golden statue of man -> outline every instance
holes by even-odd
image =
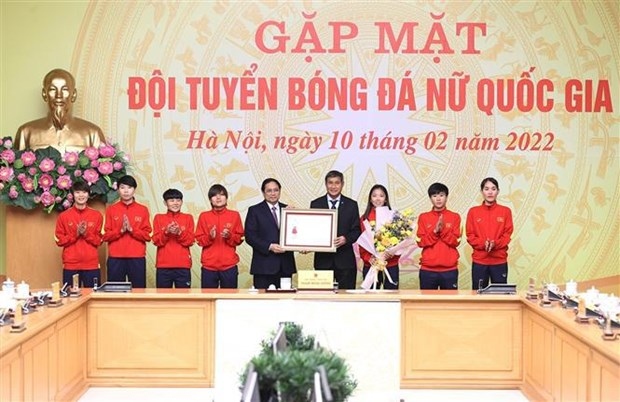
[[[96,147],[105,142],[105,137],[101,129],[96,124],[72,116],[72,108],[77,96],[74,77],[67,71],[62,69],[55,69],[46,74],[43,80],[42,97],[47,104],[49,111],[46,117],[28,122],[19,127],[15,137],[15,148],[20,149],[39,149],[51,146],[63,153],[67,151],[74,151],[78,152],[90,146]]]

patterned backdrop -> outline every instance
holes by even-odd
[[[310,200],[324,193],[323,176],[333,168],[345,173],[345,194],[357,199],[363,210],[369,189],[375,182],[386,185],[395,208],[413,207],[416,212],[430,210],[426,187],[439,180],[450,188],[449,207],[465,218],[468,208],[481,202],[479,187],[482,178],[493,175],[500,182],[500,202],[512,208],[515,230],[509,251],[510,281],[524,287],[529,277],[556,282],[617,275],[618,256],[619,126],[619,14],[616,2],[493,1],[381,2],[286,1],[248,2],[222,0],[206,2],[94,2],[88,7],[77,42],[71,68],[81,90],[81,115],[97,123],[132,156],[134,171],[139,183],[137,199],[148,204],[152,214],[165,211],[160,194],[169,187],[177,187],[185,193],[185,209],[196,217],[209,206],[207,192],[213,183],[223,183],[230,193],[229,206],[244,215],[249,206],[262,200],[259,188],[262,180],[272,175],[283,183],[283,201],[298,207],[308,207]],[[401,288],[416,288],[419,251],[411,250],[402,261]],[[460,288],[470,287],[471,251],[464,238],[460,247]],[[241,286],[250,286],[248,268],[252,250],[245,244],[240,247]],[[195,286],[199,281],[199,247],[193,247]],[[311,268],[311,256],[299,256],[298,267]],[[345,93],[330,107],[330,93]],[[155,249],[148,248],[149,266],[154,264]]]

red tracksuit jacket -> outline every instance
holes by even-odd
[[[63,268],[73,270],[90,270],[99,268],[98,248],[102,241],[102,236],[101,231],[103,223],[103,217],[101,213],[87,206],[85,209],[80,210],[74,206],[60,214],[56,222],[55,236],[57,245],[63,248],[62,254]],[[77,228],[81,221],[85,221],[87,226],[85,234],[80,237],[77,232]]]
[[[201,262],[202,267],[212,270],[225,270],[234,266],[239,262],[239,257],[236,252],[236,247],[243,242],[244,231],[240,216],[238,212],[224,208],[221,210],[212,210],[201,213],[197,223],[195,236],[197,244],[202,247]],[[232,235],[227,239],[221,238],[221,233],[224,228],[228,228]],[[216,228],[216,237],[212,239],[209,232],[214,225]]]
[[[461,233],[461,217],[456,213],[445,209],[441,211],[432,211],[420,214],[418,218],[417,239],[417,244],[422,250],[420,262],[421,269],[432,271],[446,271],[458,268],[459,253],[457,248],[460,243]],[[443,217],[444,227],[439,233],[435,234],[434,230],[441,214]]]
[[[109,257],[118,258],[136,258],[145,257],[146,253],[146,242],[150,241],[151,228],[149,211],[147,207],[134,201],[130,204],[126,204],[120,201],[106,208],[105,230],[102,240],[109,243],[108,251]],[[124,214],[128,217],[132,228],[131,232],[121,233]]]
[[[466,223],[466,233],[468,243],[472,246],[473,250],[472,260],[478,264],[489,265],[495,265],[507,262],[507,253],[508,247],[513,231],[513,224],[511,210],[507,207],[495,203],[490,206],[484,204],[471,208],[468,213]],[[490,253],[485,250],[485,244],[486,240],[493,240],[496,244]]]
[[[153,223],[154,232],[152,238],[154,245],[157,246],[156,263],[156,268],[191,268],[192,264],[191,252],[189,248],[194,242],[194,221],[192,215],[180,212],[176,213],[169,211],[165,214],[156,214]],[[181,231],[180,235],[166,234],[166,228],[171,222],[175,222],[181,227]]]

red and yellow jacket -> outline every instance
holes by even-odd
[[[98,248],[102,241],[102,236],[101,231],[103,223],[103,217],[100,212],[89,207],[83,209],[79,209],[74,206],[60,214],[56,222],[55,235],[57,245],[63,248],[62,254],[63,268],[73,270],[90,270],[99,268]],[[81,221],[86,222],[86,232],[80,236],[77,232],[77,228]]]
[[[477,263],[487,265],[495,265],[507,262],[507,253],[508,247],[513,231],[513,224],[511,210],[507,207],[495,203],[489,206],[484,204],[477,206],[471,208],[468,213],[466,223],[466,230],[467,240],[473,249],[472,260]],[[485,251],[485,244],[487,240],[494,241],[494,248],[489,252]]]
[[[149,211],[147,207],[134,201],[128,205],[120,201],[106,208],[105,230],[104,231],[103,240],[109,244],[108,251],[109,257],[118,258],[136,258],[145,257],[146,253],[146,242],[150,242],[152,229],[150,222],[150,218]],[[133,231],[121,232],[123,224],[123,216],[127,215]]]
[[[192,264],[191,253],[189,247],[194,244],[194,222],[193,217],[189,214],[178,212],[176,213],[169,211],[165,214],[159,214],[155,215],[153,223],[153,231],[152,241],[157,248],[156,261],[156,268],[191,268]],[[177,235],[166,233],[166,229],[169,224],[175,222],[179,225],[181,232]]]
[[[417,244],[422,250],[420,262],[420,268],[429,271],[443,271],[452,270],[458,268],[459,253],[457,249],[460,243],[461,235],[461,217],[456,213],[445,209],[440,211],[434,210],[420,214],[418,218],[417,239]],[[443,229],[438,233],[434,233],[435,227],[439,219],[440,215],[443,216]]]
[[[213,210],[202,212],[199,217],[196,227],[195,237],[197,244],[202,247],[201,260],[201,264],[204,268],[218,271],[225,270],[234,266],[239,262],[239,257],[236,252],[236,247],[243,242],[244,231],[240,216],[238,212],[224,208],[221,210]],[[230,231],[230,237],[226,239],[221,236],[222,231],[226,228]],[[216,227],[216,236],[212,239],[210,234],[212,227]]]

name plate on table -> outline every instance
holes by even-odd
[[[330,270],[321,271],[311,270],[301,270],[297,272],[297,290],[333,290],[334,273]]]

